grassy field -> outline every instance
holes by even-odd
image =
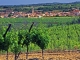
[[[7,23],[18,23],[16,22],[20,23],[23,22],[21,23],[28,22],[70,22],[75,19],[75,20],[79,17],[44,17],[40,18],[0,18],[0,24]]]
[[[74,20],[77,20],[79,18],[77,17],[44,17],[40,18],[0,18],[0,27],[3,26],[7,26],[8,24],[12,24],[13,28],[15,29],[19,28],[18,29],[22,27],[25,27],[26,29],[26,25],[27,27],[31,25],[32,21],[33,22],[36,24],[33,26],[39,25],[39,22],[41,24],[50,26],[63,24],[70,23]]]

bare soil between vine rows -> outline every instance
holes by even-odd
[[[80,60],[80,52],[78,51],[74,52],[55,52],[49,53],[45,52],[44,55],[44,59],[43,60]],[[42,55],[41,53],[29,53],[28,58],[28,60],[30,59],[35,60],[36,57],[38,60],[42,60]],[[19,60],[26,60],[26,54],[22,53],[22,55],[21,53],[18,59]],[[8,56],[9,59],[7,60],[14,60],[14,55],[13,54],[9,54],[9,58]],[[0,60],[6,60],[6,55],[0,55]]]

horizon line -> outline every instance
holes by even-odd
[[[48,4],[48,2],[44,3],[36,3],[24,4],[14,4],[10,5],[12,4],[7,5],[9,4],[1,5],[0,6],[14,6],[25,5],[31,5],[42,4]],[[74,3],[78,2],[76,3],[80,2],[80,1],[75,1],[73,2],[51,2],[54,4],[59,4],[57,3],[65,4]],[[49,3],[51,3],[50,1]]]

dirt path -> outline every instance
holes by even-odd
[[[78,52],[57,52],[53,53],[44,53],[44,60],[80,60],[80,53]],[[42,59],[41,53],[30,53],[28,58],[30,59],[34,58],[38,58],[39,60],[43,60]],[[25,57],[26,59],[26,55],[24,54],[22,54],[20,55],[18,60],[26,60]],[[0,60],[6,60],[6,55],[0,55]],[[9,60],[14,60],[14,55],[9,55]]]

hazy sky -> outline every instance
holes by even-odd
[[[0,0],[0,5],[20,5],[27,4],[31,4],[44,3],[49,3],[58,2],[67,3],[71,2],[80,1],[80,0]]]

